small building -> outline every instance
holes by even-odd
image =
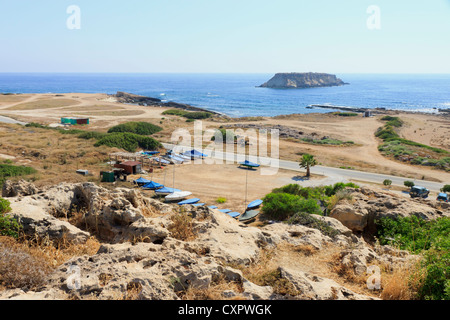
[[[114,167],[117,168],[122,168],[126,174],[137,174],[141,173],[142,169],[142,165],[141,162],[135,161],[127,161],[119,164],[115,164]]]
[[[368,110],[367,109],[364,113],[364,117],[372,117],[373,116],[372,111]]]
[[[65,117],[61,118],[61,124],[76,125],[89,125],[89,118],[82,118],[68,117]]]
[[[105,172],[106,171],[101,171],[100,174],[102,179],[100,180],[103,182],[115,182],[116,180],[115,175],[113,171]]]

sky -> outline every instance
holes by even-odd
[[[58,72],[229,73],[323,72],[336,73],[450,73],[450,0],[276,0],[130,0],[126,1],[44,0],[0,0],[0,72]],[[79,18],[66,10],[73,5],[79,8]],[[378,11],[367,10],[375,7]]]

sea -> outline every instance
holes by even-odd
[[[261,116],[275,116],[280,115],[317,112],[324,113],[334,111],[331,109],[309,108],[310,105],[326,105],[356,108],[381,108],[396,110],[435,113],[440,109],[450,109],[450,74],[338,74],[336,75],[349,85],[334,87],[295,89],[276,89],[257,87],[272,78],[274,74],[213,74],[139,73],[130,74],[124,73],[0,73],[0,93],[102,93],[113,94],[120,91],[158,98],[165,102],[170,101],[186,104],[225,114],[232,117]]]

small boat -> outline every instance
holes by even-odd
[[[197,207],[205,205],[205,203],[198,203],[196,204],[192,205],[196,207]]]
[[[185,159],[172,154],[167,154],[169,155],[165,155],[169,158],[182,163],[185,162]]]
[[[164,187],[155,191],[155,194],[160,195],[167,195],[172,194],[177,192],[181,192],[181,190],[172,188]]]
[[[219,211],[223,213],[228,213],[232,211],[229,209],[220,209]]]
[[[165,197],[166,201],[175,201],[184,199],[188,197],[193,194],[191,192],[183,191],[178,191],[180,192],[175,192],[171,194],[170,194]]]
[[[243,166],[249,168],[255,168],[260,167],[260,165],[256,163],[251,162],[247,160],[243,161],[245,162],[240,162],[240,166]]]
[[[210,206],[207,208],[213,209],[217,209],[218,207],[213,205],[211,206]]]
[[[147,183],[142,186],[143,189],[154,190],[160,189],[165,187],[164,186],[164,185],[158,183],[153,181],[151,181]]]
[[[263,202],[264,201],[257,199],[259,200],[256,200],[250,203],[247,207],[247,209],[254,209],[259,207]]]
[[[163,159],[159,157],[154,157],[156,158],[151,158],[155,161],[161,164],[166,164],[164,165],[170,164],[170,161]]]
[[[230,213],[226,213],[233,218],[235,218],[235,219],[239,217],[241,214],[237,212],[228,212]]]
[[[238,220],[241,222],[248,222],[256,218],[256,216],[261,212],[258,210],[251,210],[246,212],[240,216]]]
[[[190,161],[191,159],[191,158],[185,155],[181,154],[177,154],[176,156],[183,159],[187,161]]]
[[[140,177],[140,178],[133,181],[133,182],[139,186],[142,186],[151,182],[150,180]]]
[[[193,199],[189,199],[179,202],[178,205],[194,204],[200,201],[200,199],[198,198],[191,198]]]
[[[167,161],[172,164],[178,164],[182,163],[182,161],[174,159],[173,158],[173,157],[169,155],[165,155],[161,157],[163,158]]]
[[[193,150],[184,152],[183,155],[191,157],[191,159],[196,159],[200,158],[207,157],[207,155],[194,149]]]
[[[142,152],[143,154],[152,156],[153,155],[159,154],[161,152],[157,151],[146,151]]]

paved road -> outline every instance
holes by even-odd
[[[6,123],[17,124],[26,125],[26,123],[24,122],[18,121],[11,118],[0,116],[0,122]]]
[[[389,175],[352,170],[321,166],[318,165],[311,168],[311,173],[326,176],[322,180],[304,181],[302,185],[324,184],[323,185],[333,184],[337,182],[347,182],[351,180],[357,180],[362,182],[382,184],[384,180],[388,179],[392,181],[392,185],[404,187],[404,181],[411,180],[407,178]],[[298,162],[264,157],[250,157],[249,160],[258,163],[262,165],[261,173],[270,174],[270,167],[279,168],[303,173],[306,171],[300,168]],[[216,159],[220,159],[229,163],[237,163],[245,160],[245,155],[207,150],[203,150],[197,148],[195,149],[206,154],[211,158]],[[416,184],[427,188],[432,191],[438,192],[444,185],[450,182],[442,183],[420,180],[412,180]],[[191,147],[186,147],[178,146],[176,150],[182,151],[191,150]],[[163,144],[166,149],[172,149],[174,146],[170,144]]]

